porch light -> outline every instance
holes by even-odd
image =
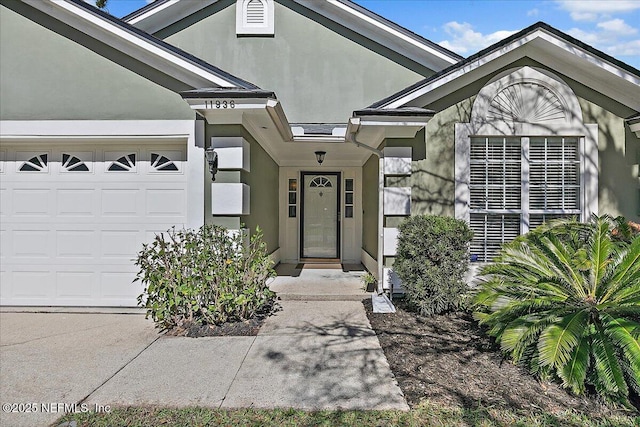
[[[325,151],[316,151],[315,154],[317,162],[321,165],[323,163],[326,153]]]
[[[215,181],[215,176],[218,170],[218,155],[215,151],[213,147],[208,147],[205,151],[206,160],[207,160],[212,177],[212,181]]]

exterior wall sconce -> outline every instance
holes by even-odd
[[[321,165],[323,163],[326,153],[325,151],[316,151],[315,154],[317,162]]]
[[[212,177],[212,181],[215,181],[215,176],[218,170],[218,155],[215,151],[213,147],[208,147],[205,151],[206,160],[207,160]]]

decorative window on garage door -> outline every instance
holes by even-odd
[[[48,167],[49,153],[35,153],[17,152],[16,155],[20,165],[18,169],[21,172],[48,172]]]
[[[126,154],[120,153],[107,152],[105,155],[105,159],[109,165],[107,168],[107,172],[136,172],[136,153],[130,153]]]
[[[92,171],[93,157],[93,152],[72,153],[68,152],[63,152],[61,158],[61,172],[88,172]]]
[[[183,152],[178,151],[152,151],[150,154],[150,166],[149,173],[156,173],[162,172],[166,173],[174,173],[182,171],[182,165],[184,158]]]
[[[151,164],[154,169],[158,171],[178,171],[178,168],[174,162],[167,157],[156,153],[151,153]]]

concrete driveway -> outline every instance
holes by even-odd
[[[0,414],[0,426],[31,426],[48,425],[98,389],[121,369],[137,357],[160,337],[152,322],[148,321],[140,314],[37,313],[1,312],[0,318],[0,401],[3,405]]]
[[[352,300],[367,297],[359,288],[358,277],[342,271],[344,281],[340,281],[341,272],[323,270],[303,272],[293,295],[283,290],[294,285],[288,276],[281,276],[271,285],[281,291],[280,311],[268,318],[257,336],[192,338],[162,336],[142,314],[39,313],[2,311],[0,318],[0,400],[3,405],[0,425],[15,426],[49,425],[67,411],[99,410],[116,405],[199,406],[217,408],[256,407],[260,408],[287,407],[307,409],[408,409],[373,330],[370,326],[361,302]],[[324,283],[328,286],[319,293],[317,287]],[[342,292],[345,300],[338,300]]]

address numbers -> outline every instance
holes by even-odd
[[[234,100],[218,100],[214,101],[212,100],[210,101],[205,101],[205,105],[206,109],[233,109],[237,106],[236,105]]]

